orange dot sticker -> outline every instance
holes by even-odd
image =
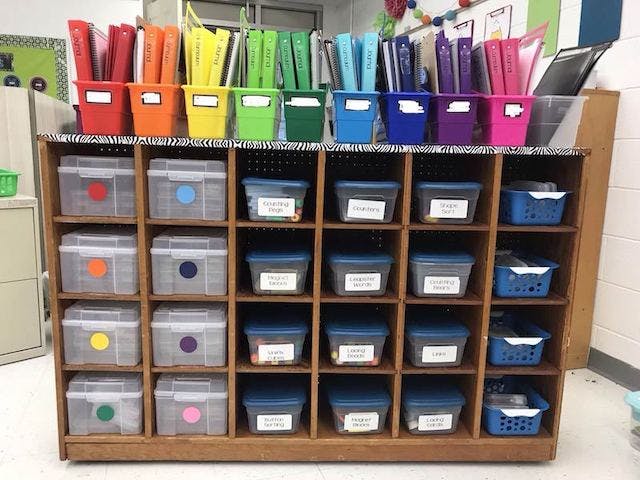
[[[108,335],[102,332],[95,332],[90,338],[90,344],[93,349],[100,351],[107,349],[109,345],[110,341]]]
[[[88,261],[87,268],[89,275],[95,278],[101,278],[106,274],[108,269],[107,264],[104,260],[100,259],[92,259]]]

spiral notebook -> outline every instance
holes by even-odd
[[[93,24],[89,24],[89,40],[91,56],[91,63],[93,75],[93,80],[97,81],[101,81],[105,80],[105,68],[109,43],[108,37]]]

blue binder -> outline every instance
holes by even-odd
[[[362,49],[361,58],[356,60],[361,62],[360,73],[361,71],[360,88],[362,92],[371,92],[375,91],[378,49],[379,38],[377,34],[372,32],[368,32],[363,35],[362,44]]]
[[[415,92],[415,86],[411,61],[411,44],[407,35],[406,35],[396,37],[396,46],[399,63],[395,68],[399,68],[401,83],[401,91],[406,92]]]
[[[358,91],[358,85],[355,66],[354,63],[354,55],[353,51],[352,38],[349,33],[342,33],[335,36],[335,38],[337,57],[343,89],[347,91]]]

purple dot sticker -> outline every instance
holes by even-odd
[[[199,421],[201,417],[201,413],[199,409],[195,407],[191,406],[185,408],[182,413],[182,418],[186,423],[193,424]]]
[[[179,272],[182,277],[187,279],[191,279],[197,275],[198,269],[194,262],[188,261],[184,261],[186,262],[181,263],[179,267]]]
[[[197,341],[194,337],[190,336],[184,336],[180,341],[180,348],[183,352],[187,353],[191,353],[195,351],[197,349],[197,345],[198,345]]]

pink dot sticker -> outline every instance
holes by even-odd
[[[199,409],[195,407],[191,406],[184,409],[182,413],[182,417],[185,422],[191,424],[195,423],[199,421],[201,417],[201,413]]]

